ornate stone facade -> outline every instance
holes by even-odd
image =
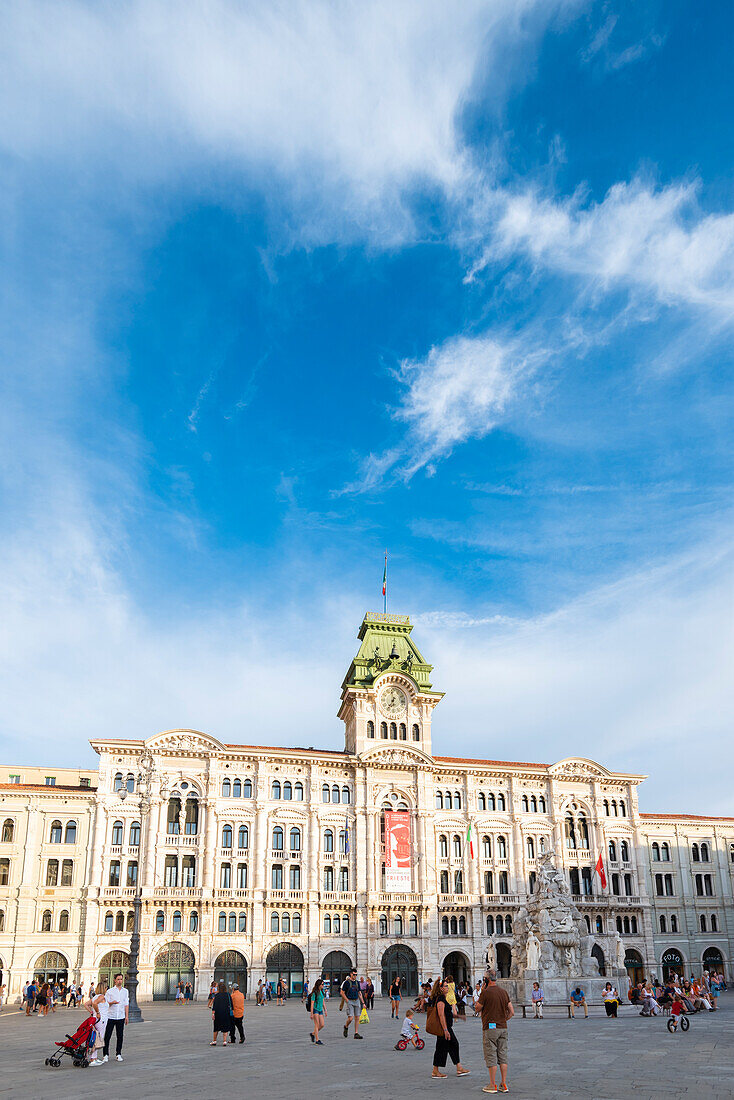
[[[54,787],[41,782],[41,769],[8,769],[0,785],[0,968],[13,1000],[32,972],[58,970],[83,981],[120,965],[129,950],[133,896],[142,894],[140,998],[169,996],[180,978],[203,996],[214,974],[255,986],[260,978],[287,975],[293,989],[324,971],[335,979],[351,964],[380,982],[399,969],[411,985],[448,967],[459,976],[480,974],[489,960],[515,982],[564,950],[577,951],[581,976],[602,965],[616,981],[621,971],[660,974],[666,965],[695,972],[720,959],[728,977],[734,934],[734,820],[639,814],[637,790],[645,776],[613,773],[592,761],[573,757],[552,765],[437,756],[432,749],[431,717],[442,696],[430,684],[431,667],[416,648],[407,617],[367,615],[359,632],[360,648],[343,683],[339,715],[345,726],[345,751],[230,745],[195,730],[173,730],[142,740],[95,740],[98,774],[56,769]],[[411,890],[398,894],[384,891],[382,815],[387,808],[410,812],[414,853]],[[557,943],[562,897],[573,944]],[[601,851],[609,883],[603,893],[593,867]],[[470,822],[476,851],[472,859],[465,839]],[[546,860],[552,850],[559,878],[553,880]]]

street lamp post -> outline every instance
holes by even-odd
[[[134,914],[133,928],[130,945],[130,961],[127,985],[129,997],[129,1022],[145,1022],[137,1000],[138,976],[138,962],[140,942],[140,922],[142,906],[142,881],[147,841],[147,832],[145,828],[145,820],[150,808],[150,791],[155,772],[153,758],[151,752],[146,752],[138,760],[139,771],[136,782],[141,794],[140,802],[141,840],[140,848],[144,858],[139,862],[135,895],[133,900]],[[124,801],[129,793],[123,786],[119,793],[120,799]]]

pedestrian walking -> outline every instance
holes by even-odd
[[[185,986],[184,993],[184,998],[187,1005],[191,1005],[193,998],[193,993],[191,983],[187,982]]]
[[[391,1018],[399,1018],[399,1014],[401,998],[401,977],[396,976],[390,986],[389,993],[391,1004]]]
[[[38,991],[38,987],[36,986],[35,979],[33,979],[27,984],[25,992],[26,1012],[26,1016],[30,1016],[32,1008],[34,1007],[36,995]]]
[[[123,973],[117,973],[114,977],[114,985],[104,993],[108,1008],[108,1018],[105,1030],[102,1061],[106,1063],[109,1059],[109,1052],[110,1040],[114,1031],[116,1037],[116,1061],[123,1062],[122,1051],[125,1025],[129,1022],[129,996],[128,991],[123,985]]]
[[[38,991],[36,997],[36,1005],[40,1010],[39,1015],[44,1016],[48,1015],[51,996],[49,983],[44,982]]]
[[[368,975],[366,980],[367,984],[365,1003],[366,1007],[370,1010],[374,1009],[374,1002],[375,990],[374,985],[370,977]]]
[[[243,1025],[245,1009],[245,998],[237,983],[232,986],[231,1001],[231,1005],[232,1011],[230,1033],[230,1043],[235,1044],[235,1031],[238,1031],[240,1044],[245,1043],[245,1037]]]
[[[489,1084],[482,1089],[485,1093],[508,1092],[507,1080],[508,1058],[508,1024],[514,1013],[514,1008],[506,991],[496,985],[496,971],[490,969],[485,976],[485,987],[480,996],[479,1002],[482,1021],[483,1052],[489,1075]],[[496,1068],[499,1063],[501,1079],[499,1087],[496,1086]]]
[[[617,1018],[619,1000],[617,991],[610,982],[607,982],[602,994],[603,999],[607,1016]]]
[[[340,991],[341,995],[340,1012],[346,1007],[347,1017],[343,1030],[343,1036],[347,1039],[350,1021],[354,1019],[354,1039],[360,1039],[364,1038],[359,1033],[359,1016],[364,1003],[357,978],[357,970],[353,967],[349,976],[342,984]]]
[[[534,1018],[539,1019],[543,1019],[543,1010],[544,996],[543,991],[538,982],[534,981],[531,996],[534,1012]]]
[[[446,1078],[447,1074],[443,1072],[448,1056],[456,1068],[457,1076],[467,1076],[470,1072],[461,1064],[459,1044],[453,1030],[453,1009],[447,999],[448,981],[444,978],[436,980],[431,993],[431,1000],[426,1027],[427,1033],[436,1035],[436,1044],[433,1061],[432,1078]]]
[[[323,981],[320,977],[314,984],[313,990],[307,1003],[310,1004],[310,1014],[313,1029],[310,1034],[311,1041],[317,1045],[323,1045],[319,1035],[320,1031],[324,1030],[326,1018],[328,1014],[325,1003]]]
[[[302,990],[302,998],[301,996],[302,1003],[308,1002],[309,992],[309,983],[307,978],[303,983]]]
[[[217,992],[217,983],[214,981],[212,981],[209,992],[208,997],[207,1006],[210,1010],[213,1004],[213,1000]]]
[[[213,999],[212,1009],[213,1027],[213,1039],[210,1043],[211,1046],[217,1046],[217,1036],[221,1031],[223,1038],[223,1046],[228,1045],[228,1035],[231,1029],[231,1000],[224,981],[219,981],[218,989]]]
[[[285,997],[285,989],[282,977],[279,977],[277,984],[277,995],[276,1006],[285,1005],[284,995]]]

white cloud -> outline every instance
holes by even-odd
[[[594,591],[547,616],[521,621],[477,614],[477,628],[468,630],[465,622],[422,614],[419,644],[429,660],[435,663],[434,684],[447,694],[434,718],[434,751],[471,756],[551,762],[569,755],[589,756],[610,767],[650,775],[641,789],[641,809],[672,812],[731,813],[731,800],[721,785],[711,784],[711,767],[724,776],[734,765],[730,728],[734,689],[731,671],[734,654],[734,552],[730,541],[722,546],[713,541],[673,560],[638,571],[623,580]]]
[[[622,285],[652,296],[658,303],[705,308],[729,323],[734,315],[734,214],[701,214],[697,202],[698,185],[679,183],[656,189],[638,178],[629,183],[618,183],[611,188],[602,202],[584,204],[581,194],[565,201],[542,197],[530,190],[506,197],[482,262],[524,254],[539,266],[592,280],[596,288],[607,289]]]

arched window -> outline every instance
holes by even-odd
[[[544,796],[540,796],[539,801],[539,809],[541,813],[546,813],[546,801]]]
[[[227,798],[231,797],[231,782],[229,778],[225,778],[222,783],[222,796]]]
[[[454,915],[450,919],[450,934],[454,936],[458,934],[458,926],[457,919]]]
[[[287,913],[283,913],[281,920],[281,931],[284,933],[290,933],[290,915]]]
[[[112,846],[120,846],[123,842],[124,829],[122,821],[117,820],[113,823],[111,839]]]
[[[570,812],[565,816],[564,829],[565,833],[566,847],[571,850],[576,849],[577,845],[575,823],[573,816]]]
[[[283,799],[288,801],[292,800],[292,783],[289,781],[285,781],[283,784]]]
[[[460,792],[454,792],[454,809],[462,809],[462,800]]]
[[[442,870],[440,873],[440,894],[449,894],[449,878],[448,871]]]
[[[606,816],[610,816],[610,807],[608,799],[604,799],[603,804],[604,812]]]
[[[42,915],[41,932],[51,932],[51,922],[52,916],[50,910],[45,910]]]
[[[671,929],[671,933],[678,933],[678,926],[677,915],[673,914],[670,919]]]
[[[301,851],[301,833],[299,828],[293,827],[290,831],[289,837],[290,843],[290,851]]]
[[[702,862],[709,862],[709,852],[707,843],[702,843],[700,849]]]
[[[486,810],[486,800],[483,792],[479,792],[477,796],[477,806],[479,810]]]
[[[660,925],[660,933],[667,933],[667,926],[666,919],[665,915],[661,915],[659,923]]]
[[[668,843],[664,842],[661,846],[661,861],[670,861],[670,849]]]
[[[388,923],[386,914],[381,914],[379,918],[379,936],[388,936]]]
[[[330,789],[327,783],[322,786],[322,803],[330,803]]]
[[[237,798],[241,798],[241,783],[240,779],[235,779],[233,782],[233,786],[232,791],[233,797]]]
[[[399,728],[399,738],[404,741],[407,740],[407,728],[405,723],[400,723]]]
[[[249,778],[244,781],[243,790],[243,798],[252,798],[253,794],[253,787],[252,782]]]
[[[175,933],[181,931],[182,920],[181,911],[176,910],[173,915],[172,931]]]
[[[625,840],[620,841],[620,855],[623,862],[629,862],[630,857],[629,848],[629,843]]]
[[[226,932],[227,928],[227,916],[224,911],[220,911],[218,918],[218,931],[221,933]]]
[[[417,918],[415,914],[410,914],[409,919],[408,934],[411,936],[417,936],[418,932],[418,925]]]
[[[276,851],[282,851],[284,844],[284,833],[281,826],[274,826],[272,834],[272,849]]]
[[[497,837],[497,850],[498,858],[503,859],[507,858],[507,843],[505,837],[501,835]]]
[[[113,913],[109,911],[105,914],[104,923],[104,931],[109,933],[113,931],[114,921]]]
[[[453,854],[455,858],[461,858],[462,854],[462,843],[461,838],[458,834],[454,834],[452,843],[453,847]]]
[[[238,931],[241,933],[246,933],[247,929],[247,916],[245,912],[240,912],[238,918]]]
[[[338,848],[340,854],[347,854],[347,830],[340,830],[339,833],[339,850]]]
[[[623,924],[621,916],[617,916],[616,920],[616,924],[617,930],[620,934],[623,932]]]
[[[536,883],[536,872],[530,871],[528,878],[528,889],[531,896],[534,892]]]
[[[718,925],[717,916],[714,914],[712,914],[710,920],[710,926],[711,932],[718,932]]]
[[[394,936],[399,937],[403,935],[403,923],[402,916],[398,914],[394,919]]]
[[[249,846],[249,830],[247,825],[243,824],[239,826],[238,833],[238,847],[241,849],[247,849]]]
[[[116,915],[115,922],[115,931],[124,931],[124,915],[123,911],[119,910]]]
[[[231,934],[236,932],[237,924],[237,918],[235,912],[230,912],[228,918],[228,932]]]
[[[692,859],[695,863],[700,861],[699,847],[697,843],[692,844]]]
[[[538,808],[536,796],[532,795],[530,799],[530,807],[532,812],[536,813]]]
[[[435,809],[443,809],[443,796],[441,791],[436,791],[435,796]],[[734,850],[732,853],[732,862],[734,862]]]
[[[458,922],[458,933],[461,937],[466,935],[466,919],[464,916],[460,916]]]
[[[2,835],[2,843],[9,843],[13,842],[14,836],[14,823],[13,819],[8,818],[3,822]]]
[[[61,843],[62,839],[62,826],[60,821],[54,820],[51,825],[50,834],[50,843]],[[115,843],[114,839],[112,843]],[[120,841],[116,843],[122,843]]]
[[[730,860],[733,864],[734,862],[734,842],[732,842],[729,849],[730,853]]]
[[[491,849],[491,839],[488,835],[484,835],[482,839],[482,854],[484,859],[490,859],[492,854]]]
[[[164,911],[160,910],[156,912],[156,922],[155,926],[157,934],[165,930],[165,916]]]
[[[346,936],[349,934],[349,916],[345,914],[342,918],[342,934]]]
[[[534,858],[535,856],[534,842],[532,837],[527,837],[527,852],[528,858]]]
[[[618,816],[618,806],[616,800],[612,800],[611,804],[612,812],[614,816]]]
[[[342,804],[350,804],[351,799],[350,798],[350,789],[346,786],[342,786]]]
[[[367,725],[367,737],[370,739],[374,739],[374,723],[372,720],[368,720]]]
[[[493,812],[496,808],[496,802],[494,793],[489,792],[487,796],[487,809]]]
[[[76,844],[77,828],[75,821],[71,821],[66,824],[64,840],[66,844]]]
[[[487,895],[492,895],[494,891],[493,888],[493,871],[484,871],[484,893]]]
[[[660,847],[658,842],[653,842],[652,847],[652,859],[655,863],[660,861]]]
[[[388,730],[387,723],[383,721],[380,725],[380,734],[382,739],[388,739]]]
[[[488,915],[486,919],[486,931],[487,935],[494,935],[494,918],[492,915]]]
[[[126,787],[127,791],[131,793],[134,792],[135,786],[135,780],[133,774],[129,773],[126,778]]]
[[[701,914],[699,919],[700,923],[700,929],[703,933],[707,931],[706,914]]]
[[[451,793],[447,791],[444,795],[444,809],[452,809],[453,804],[452,797]]]
[[[390,738],[396,741],[397,737],[397,726],[395,722],[390,722]]]
[[[198,932],[198,914],[195,910],[190,912],[189,921],[189,931],[193,933]]]
[[[340,793],[338,785],[334,784],[332,787],[331,797],[332,803],[339,804],[340,800]]]
[[[113,788],[115,792],[119,791],[123,785],[123,778],[122,774],[118,772],[114,778],[113,784]]]
[[[231,849],[232,847],[233,834],[232,825],[227,824],[222,827],[222,843],[221,845],[223,849]]]
[[[279,780],[273,780],[271,784],[271,799],[276,800],[280,800],[281,796],[281,785]]]
[[[589,847],[589,838],[587,822],[584,814],[579,812],[578,819],[578,834],[581,848],[586,849]]]
[[[523,794],[522,799],[522,808],[524,812],[529,812],[529,801],[527,796]]]
[[[324,934],[331,934],[332,928],[331,917],[328,913],[324,917]]]
[[[597,933],[603,934],[604,929],[602,916],[597,915],[595,925]]]
[[[412,733],[413,741],[416,742],[420,741],[420,729],[418,724],[414,723],[412,726]]]
[[[629,934],[630,930],[630,923],[629,918],[625,916],[623,919],[623,927],[625,933]]]
[[[294,791],[295,799],[297,801],[304,801],[304,787],[302,782],[299,781],[295,783]]]
[[[505,935],[512,935],[512,919],[508,914],[505,918]]]
[[[464,894],[463,879],[463,872],[460,870],[456,870],[454,874],[454,890],[456,894]]]
[[[619,805],[620,814],[622,817],[626,817],[626,806],[624,800],[620,800]]]
[[[504,794],[500,793],[497,797],[497,806],[499,811],[506,811],[506,802]]]
[[[271,919],[270,924],[271,928],[271,932],[279,932],[280,928],[279,914],[276,912],[271,913]]]
[[[542,835],[539,839],[539,849],[540,853],[544,853],[546,849],[546,843],[545,839]]]
[[[441,923],[441,929],[442,935],[449,935],[449,920],[447,916],[443,916]]]
[[[439,856],[446,858],[448,857],[448,840],[446,835],[441,834],[439,837]]]
[[[129,837],[129,845],[132,847],[139,847],[141,836],[141,823],[138,821],[133,821],[130,826]]]
[[[334,851],[334,832],[330,829],[326,829],[324,833],[324,851],[331,853]]]

